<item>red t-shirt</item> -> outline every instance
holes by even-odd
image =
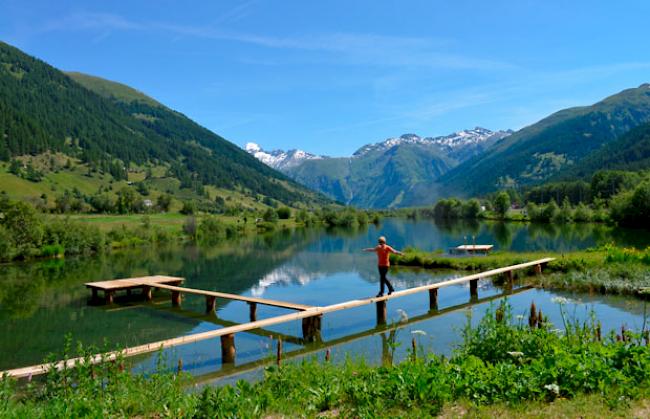
[[[378,257],[378,266],[385,267],[390,266],[390,262],[389,257],[390,253],[397,253],[391,246],[387,245],[379,245],[375,247],[375,251]]]

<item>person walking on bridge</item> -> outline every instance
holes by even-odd
[[[394,288],[388,280],[386,276],[389,269],[390,263],[389,255],[392,253],[402,255],[403,253],[386,244],[386,238],[382,235],[378,240],[378,245],[372,248],[362,249],[366,252],[376,252],[378,259],[378,267],[380,278],[380,290],[376,297],[383,297],[385,284],[388,289],[388,296],[394,292]]]

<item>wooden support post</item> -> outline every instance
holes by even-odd
[[[542,273],[542,265],[540,264],[536,265],[535,266],[535,272],[537,275],[541,275]]]
[[[252,322],[257,320],[257,303],[249,302],[249,311],[250,321]]]
[[[132,290],[131,288],[127,288],[126,291],[127,296],[130,297],[132,294]]]
[[[96,302],[98,299],[98,292],[97,288],[92,288],[92,295],[91,300],[92,302]]]
[[[321,321],[322,315],[318,315],[302,319],[302,324],[303,340],[307,342],[316,342],[321,341]]]
[[[514,285],[514,276],[512,271],[506,271],[505,273],[507,284],[507,285],[511,290]]]
[[[146,286],[146,285],[142,287],[142,292],[143,296],[146,301],[150,301],[153,299],[152,294],[152,289],[150,286]]]
[[[206,296],[206,314],[210,314],[215,312],[216,306],[216,297],[214,296]]]
[[[387,305],[386,300],[384,300],[376,302],[377,321],[377,325],[382,325],[386,324],[387,320]]]
[[[112,304],[113,302],[113,296],[114,292],[113,291],[105,290],[104,293],[105,299],[105,303],[108,304]]]
[[[181,293],[178,291],[172,291],[171,296],[172,305],[178,307],[176,306],[180,306],[181,302]]]
[[[470,287],[470,296],[473,300],[474,299],[478,297],[478,279],[474,279],[476,280],[471,280],[469,281]]]
[[[222,364],[235,363],[236,351],[234,339],[235,334],[229,334],[221,336]]]
[[[282,341],[281,337],[278,337],[277,344],[276,362],[278,367],[282,366],[281,365],[282,359]]]
[[[433,289],[429,289],[429,306],[430,310],[438,310],[438,290],[439,289],[435,288]]]

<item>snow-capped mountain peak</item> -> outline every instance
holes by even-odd
[[[324,157],[316,155],[297,149],[293,149],[288,151],[278,150],[274,150],[269,152],[265,151],[257,144],[249,141],[245,146],[245,150],[256,158],[269,166],[279,170],[282,170],[297,166],[306,160],[321,159]]]
[[[489,141],[495,141],[509,135],[513,132],[511,130],[494,132],[485,128],[477,127],[475,128],[456,132],[446,136],[430,137],[421,137],[415,134],[405,134],[398,137],[390,138],[378,143],[365,145],[354,153],[354,157],[359,157],[374,151],[383,151],[399,145],[408,144],[418,144],[432,146],[437,146],[449,152],[468,147],[476,146]]]

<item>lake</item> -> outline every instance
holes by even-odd
[[[67,335],[75,342],[101,347],[131,346],[220,328],[230,324],[248,321],[248,307],[244,302],[217,300],[217,315],[204,315],[205,299],[199,296],[185,296],[181,308],[172,307],[168,291],[158,291],[152,303],[145,303],[136,298],[118,298],[112,306],[88,305],[90,293],[82,284],[86,282],[158,274],[184,277],[187,287],[321,306],[376,295],[378,287],[375,255],[361,252],[364,247],[373,246],[378,235],[385,235],[394,247],[414,246],[425,250],[444,249],[464,243],[494,244],[496,249],[569,251],[614,242],[621,245],[643,247],[650,245],[649,234],[597,225],[539,226],[517,223],[457,223],[440,225],[428,220],[385,219],[381,225],[352,230],[301,229],[250,238],[209,247],[181,246],[130,249],[99,256],[50,260],[0,266],[0,370],[41,363],[49,353],[61,354]],[[388,304],[388,326],[377,327],[374,307],[368,306],[326,314],[322,321],[322,343],[301,345],[301,321],[269,327],[269,334],[285,336],[284,349],[288,360],[307,356],[324,357],[325,348],[330,348],[333,361],[341,361],[348,357],[362,357],[373,363],[403,360],[414,336],[422,348],[445,354],[450,353],[469,317],[476,322],[491,305],[497,304],[503,291],[487,280],[479,282],[479,303],[470,305],[468,286],[447,287],[439,291],[439,312],[429,312],[427,293],[390,300]],[[235,364],[222,367],[219,338],[164,350],[164,363],[171,369],[182,359],[184,369],[195,376],[197,383],[221,383],[243,377],[259,377],[259,362],[269,359],[275,352],[274,342],[262,332],[236,334],[237,359]],[[624,324],[629,328],[642,328],[645,307],[643,302],[625,297],[563,293],[532,289],[518,289],[508,298],[516,315],[526,314],[532,300],[557,326],[562,325],[557,297],[570,298],[566,308],[573,317],[586,318],[591,310],[595,311],[605,330],[618,329]],[[388,275],[398,290],[452,278],[459,273],[394,267]],[[132,369],[146,373],[155,370],[159,354],[133,358]],[[258,319],[290,313],[287,309],[258,306]]]

